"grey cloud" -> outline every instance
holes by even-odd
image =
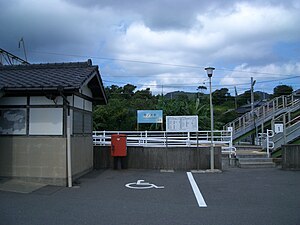
[[[260,65],[273,63],[278,55],[273,49],[273,43],[280,45],[278,41],[285,41],[290,44],[289,38],[293,37],[293,42],[298,44],[299,27],[290,28],[299,22],[296,16],[293,16],[300,6],[299,1],[293,0],[247,0],[222,0],[218,1],[204,0],[146,0],[50,0],[41,2],[33,0],[16,0],[8,1],[0,0],[0,47],[18,55],[22,57],[23,53],[18,47],[18,41],[24,37],[28,53],[28,57],[32,63],[41,62],[75,61],[84,60],[91,56],[137,60],[178,64],[204,66],[208,64],[233,68],[238,64]],[[176,74],[195,73],[204,74],[204,70],[146,64],[128,63],[120,61],[107,61],[95,58],[92,62],[99,64],[105,78],[111,75],[124,76],[127,81],[135,74],[140,80],[144,76],[151,80],[161,74],[173,73],[176,78]],[[235,12],[237,4],[246,2],[256,10],[263,8],[284,8],[289,16],[293,18],[292,23],[288,22],[284,29],[278,29],[280,24],[273,23],[266,27],[263,22],[262,32],[258,32],[253,23],[244,29],[244,20],[240,19],[240,25],[236,26],[236,20],[222,23],[223,18],[225,19]],[[128,31],[137,24],[141,24],[146,28],[133,34]],[[33,51],[61,53],[66,55],[37,54]],[[272,24],[279,33],[273,32],[267,33]],[[280,49],[286,61],[290,60],[285,52]],[[207,34],[216,35],[218,39],[208,38]],[[67,54],[81,55],[86,57],[71,56]],[[199,15],[204,17],[204,21],[199,20]],[[149,34],[143,35],[143,32],[149,30]],[[210,23],[217,17],[216,23]],[[158,83],[165,80],[157,79]]]
[[[109,39],[110,35],[106,30],[116,21],[114,15],[109,11],[105,10],[95,13],[82,9],[66,8],[62,9],[60,5],[55,5],[51,2],[45,5],[45,8],[37,6],[31,7],[30,4],[24,6],[20,0],[11,5],[6,5],[6,8],[0,8],[0,27],[1,35],[0,39],[1,47],[17,55],[22,56],[22,52],[18,47],[18,43],[21,37],[24,37],[28,53],[28,57],[31,62],[35,62],[65,60],[66,56],[53,55],[49,54],[38,54],[35,52],[56,52],[64,54],[85,55],[95,55],[97,50],[101,49],[105,43],[105,37]],[[109,17],[111,20],[104,20]],[[77,58],[75,57],[67,57],[70,58]]]
[[[116,1],[104,0],[99,1],[97,0],[64,0],[70,3],[79,5],[83,7],[92,8],[110,8],[118,12],[125,12],[129,15],[138,15],[144,22],[147,26],[154,30],[171,29],[187,29],[192,26],[196,18],[197,14],[205,13],[209,10],[213,11],[219,8],[223,8],[230,7],[236,0],[221,1],[217,1],[203,0],[202,1],[196,0],[181,0],[177,1],[171,0],[155,0],[149,1],[127,0],[114,0]]]

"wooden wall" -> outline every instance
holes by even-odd
[[[285,169],[289,169],[300,170],[300,145],[294,145],[290,144],[292,145],[283,145],[282,148],[282,168]]]

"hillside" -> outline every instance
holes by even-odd
[[[179,96],[187,96],[189,100],[195,99],[197,96],[197,92],[191,92],[177,91],[173,91],[175,92],[170,92],[164,95],[165,98],[168,99],[178,99]],[[254,94],[259,100],[268,99],[271,97],[271,94],[265,93],[267,92],[255,91]],[[240,94],[239,96],[238,94],[238,98],[244,95],[245,94]],[[202,94],[201,92],[201,95],[209,95],[207,94]],[[232,97],[234,97],[233,95]]]
[[[189,100],[195,99],[197,95],[197,93],[188,92],[180,91],[173,91],[175,92],[171,92],[164,95],[165,98],[168,99],[178,99],[179,96],[187,96]]]

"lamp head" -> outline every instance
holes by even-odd
[[[213,73],[214,72],[212,71],[216,69],[213,67],[206,67],[205,69],[207,72],[208,77],[212,77]]]

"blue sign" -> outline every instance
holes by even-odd
[[[163,111],[161,110],[138,110],[137,113],[137,119],[138,123],[163,123]]]

